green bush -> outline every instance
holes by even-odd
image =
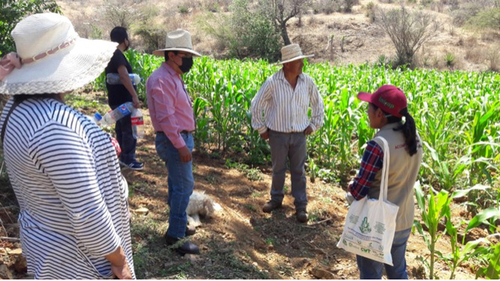
[[[282,45],[280,35],[273,21],[265,11],[258,7],[253,7],[249,0],[236,0],[230,5],[231,16],[215,15],[209,14],[198,23],[206,32],[216,38],[217,44],[228,51],[229,58],[243,58],[247,57],[258,58],[262,58],[273,62],[279,60],[280,50]]]
[[[486,9],[484,10],[479,12],[474,16],[470,18],[467,22],[468,25],[474,28],[485,29],[495,29],[499,30],[500,28],[500,7],[496,7],[498,8]]]
[[[10,34],[12,30],[18,22],[27,16],[34,13],[47,12],[49,11],[59,13],[60,9],[55,0],[2,0],[0,3],[0,55],[10,52],[15,50],[15,45],[13,39]]]

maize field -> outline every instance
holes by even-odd
[[[436,190],[456,191],[479,184],[491,186],[491,198],[498,205],[500,150],[500,75],[496,73],[479,73],[460,71],[413,70],[407,69],[392,70],[388,67],[367,65],[332,66],[327,63],[306,64],[303,71],[314,79],[325,103],[325,122],[322,128],[308,138],[308,172],[311,177],[342,182],[352,176],[354,170],[358,167],[364,144],[373,136],[374,130],[369,127],[365,104],[356,99],[356,94],[360,91],[372,92],[384,84],[392,84],[401,88],[408,97],[409,111],[415,119],[418,131],[423,141],[425,152],[420,181]],[[192,97],[197,126],[196,132],[197,148],[212,152],[231,153],[249,164],[259,164],[269,161],[269,150],[267,145],[251,127],[250,102],[266,79],[280,68],[261,60],[217,60],[207,57],[195,59],[194,68],[183,78]],[[140,98],[145,99],[145,79],[162,63],[163,59],[131,50],[126,54],[132,67],[144,80],[138,87]],[[105,90],[104,74],[93,83],[96,90]]]

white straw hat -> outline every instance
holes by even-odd
[[[309,55],[303,55],[302,51],[299,45],[297,44],[289,44],[291,45],[284,46],[281,50],[282,60],[277,64],[282,64],[290,62],[296,60],[304,58],[313,57],[314,55],[315,54]]]
[[[16,44],[17,54],[21,60],[22,66],[18,68],[11,67],[9,71],[5,72],[8,67],[3,68],[5,77],[0,82],[0,94],[14,95],[23,94],[63,93],[80,88],[96,79],[104,70],[116,49],[117,44],[109,41],[84,39],[79,37],[70,21],[62,15],[51,13],[42,13],[28,16],[17,24],[11,34]],[[19,61],[16,61],[15,65],[19,66]],[[6,57],[16,57],[15,55]]]
[[[188,52],[196,56],[203,56],[197,52],[193,50],[191,35],[187,30],[177,29],[177,30],[169,32],[166,37],[165,48],[154,51],[153,54],[157,56],[163,56],[165,51],[181,51]]]

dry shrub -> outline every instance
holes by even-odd
[[[414,55],[425,42],[432,38],[438,27],[435,17],[427,13],[424,13],[420,11],[413,11],[408,9],[402,4],[400,9],[393,9],[385,12],[383,9],[378,9],[376,22],[386,33],[389,36],[395,47],[397,52],[397,61],[395,66],[405,65],[414,66]]]
[[[487,54],[487,59],[489,63],[488,70],[496,72],[500,72],[500,45],[493,45],[495,46],[491,46],[490,49]]]
[[[372,2],[369,2],[366,7],[366,11],[365,15],[369,18],[371,23],[375,22],[376,18],[376,11],[378,7],[377,6],[377,5]]]
[[[336,12],[340,12],[351,13],[354,5],[358,5],[359,4],[359,0],[320,0],[313,2],[312,6],[313,12],[313,13],[317,14],[319,13],[330,14]]]
[[[482,63],[484,60],[484,48],[482,47],[466,47],[465,59],[469,61],[473,62],[477,64]]]
[[[318,0],[320,1],[315,1],[312,5],[313,13],[317,14],[322,13],[329,15],[335,12],[339,12],[341,10],[340,1],[336,0]]]
[[[478,44],[478,40],[474,37],[469,37],[471,38],[466,39],[464,44],[465,52],[465,58],[466,60],[474,63],[479,64],[484,62],[485,58],[484,54],[487,53],[484,51],[486,51],[484,47]]]
[[[314,16],[315,15],[311,15],[308,20],[308,25],[312,25],[310,26],[316,25],[318,21],[317,20]]]
[[[103,9],[102,12],[104,19],[108,26],[110,30],[116,26],[120,26],[129,29],[131,25],[135,20],[135,16],[136,14],[134,8],[136,8],[132,2],[128,1],[107,0],[103,5]]]

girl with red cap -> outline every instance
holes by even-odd
[[[358,200],[366,196],[377,199],[379,195],[384,154],[383,145],[380,140],[374,138],[380,136],[387,140],[389,148],[390,161],[389,159],[388,201],[399,206],[399,210],[396,219],[396,229],[391,251],[394,266],[384,265],[389,279],[408,279],[405,257],[406,246],[414,219],[414,200],[413,189],[422,160],[422,147],[416,128],[414,120],[408,111],[406,97],[403,91],[393,85],[383,85],[374,94],[361,92],[357,96],[360,100],[369,102],[367,112],[371,128],[379,129],[373,139],[368,142],[362,158],[361,167],[358,174],[349,186],[348,198]],[[381,279],[384,264],[358,255],[357,261],[360,272],[360,279]]]

